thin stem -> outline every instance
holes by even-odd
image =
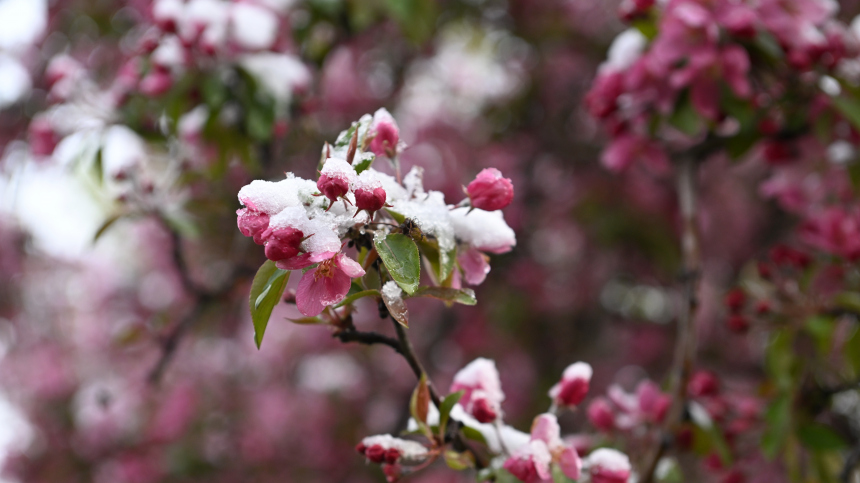
[[[397,352],[403,354],[400,342],[396,339],[374,332],[361,332],[352,328],[337,332],[332,336],[338,339],[343,343],[356,342],[367,345],[380,344],[389,346]]]
[[[418,379],[427,375],[426,371],[416,355],[413,347],[404,327],[392,317],[390,317],[395,329],[401,348],[400,352],[404,357]],[[441,400],[432,383],[427,376],[427,385],[430,393],[431,399],[438,409],[441,407]]]
[[[678,162],[677,190],[681,219],[681,244],[683,263],[683,272],[682,277],[684,302],[678,318],[678,332],[672,369],[670,393],[674,397],[661,432],[660,441],[648,459],[642,473],[641,483],[651,483],[658,463],[671,444],[673,431],[684,421],[687,402],[687,387],[693,368],[696,349],[695,318],[698,302],[698,295],[702,269],[700,238],[697,221],[697,192],[696,187],[697,161],[693,156],[685,156]]]

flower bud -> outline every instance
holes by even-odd
[[[473,399],[471,407],[471,413],[480,423],[489,423],[494,421],[498,418],[498,413],[492,402],[486,398],[481,398],[479,399]]]
[[[265,250],[265,254],[268,259],[274,261],[279,261],[295,257],[300,251],[299,246],[304,236],[302,232],[292,227],[286,227],[273,230],[269,229],[262,236],[266,239]]]
[[[616,450],[607,448],[600,448],[591,453],[586,460],[590,471],[592,483],[626,483],[629,479],[631,472],[631,467],[629,459],[626,455]]]
[[[730,312],[734,314],[740,312],[745,304],[746,300],[745,293],[740,289],[736,288],[728,292],[725,297],[724,302]]]
[[[587,410],[587,416],[592,425],[600,430],[608,432],[614,428],[615,424],[615,416],[607,399],[603,397],[598,397],[591,402]]]
[[[173,84],[173,79],[168,71],[160,68],[155,68],[144,77],[140,82],[138,87],[141,93],[148,96],[160,96],[169,90]]]
[[[575,406],[579,405],[588,393],[590,381],[593,371],[589,364],[582,362],[577,362],[567,367],[564,372],[561,381],[552,387],[549,392],[549,396],[553,399],[554,403],[559,406]]]
[[[356,207],[361,210],[366,210],[371,213],[379,210],[385,205],[386,199],[386,193],[384,189],[380,187],[375,188],[359,188],[355,190]]]
[[[474,180],[467,186],[467,193],[471,201],[472,207],[487,211],[493,211],[501,209],[509,205],[513,199],[514,193],[513,185],[510,179],[502,177],[502,173],[498,169],[492,168],[486,168],[480,172]]]
[[[258,212],[247,208],[237,209],[237,224],[240,231],[245,237],[253,237],[256,244],[263,245],[264,243],[263,233],[267,230],[269,223],[269,214]]]
[[[323,195],[333,202],[346,195],[349,191],[351,185],[355,182],[357,177],[354,168],[344,160],[336,158],[328,158],[325,163],[320,173],[320,176],[317,182],[317,187]]]
[[[395,121],[389,112],[386,109],[382,108],[375,112],[369,130],[369,134],[371,138],[368,148],[377,156],[385,155],[392,159],[397,153],[397,148],[399,141],[399,129]]]
[[[749,321],[742,315],[737,314],[730,316],[727,322],[728,327],[732,332],[739,333],[745,333],[749,328]]]
[[[719,382],[715,375],[709,371],[697,371],[691,378],[688,384],[688,393],[694,397],[711,396],[717,395],[719,391]]]
[[[31,152],[35,157],[45,157],[51,155],[59,141],[59,137],[47,116],[36,116],[29,125],[29,130],[28,134]]]

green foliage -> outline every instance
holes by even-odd
[[[415,297],[429,297],[438,299],[450,303],[457,303],[465,305],[475,305],[477,302],[473,289],[457,289],[446,287],[440,287],[424,286],[417,290],[412,296]]]
[[[420,256],[417,247],[411,238],[402,234],[397,233],[384,236],[377,236],[374,240],[374,245],[382,261],[393,280],[408,294],[413,295],[418,288],[420,276]]]
[[[451,411],[456,404],[462,397],[466,391],[461,390],[446,396],[441,403],[439,429],[440,436],[444,436],[447,426]]]
[[[250,309],[255,332],[255,343],[259,349],[273,309],[279,302],[289,279],[289,271],[277,268],[272,260],[267,260],[258,270],[253,280],[250,295]]]

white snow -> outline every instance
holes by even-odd
[[[451,210],[450,217],[453,227],[455,236],[461,241],[471,245],[480,250],[495,253],[503,253],[508,251],[517,244],[515,234],[505,221],[501,211],[488,212],[480,209],[474,209],[470,212],[468,207]]]
[[[591,453],[585,460],[586,467],[598,467],[610,471],[630,471],[631,467],[628,456],[621,452],[610,448],[599,448]]]

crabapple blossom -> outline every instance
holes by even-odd
[[[296,299],[298,310],[307,316],[315,316],[322,312],[326,306],[337,303],[344,299],[350,287],[351,279],[363,276],[365,272],[359,264],[344,254],[339,252],[327,259],[320,261],[316,267],[306,272],[302,277],[297,288]]]
[[[355,198],[355,205],[360,210],[366,210],[371,215],[385,206],[387,195],[382,183],[378,178],[375,171],[367,170],[359,174],[354,192]]]
[[[470,200],[472,207],[488,211],[493,211],[501,209],[509,205],[513,198],[514,194],[513,185],[510,179],[502,177],[502,173],[498,169],[492,168],[486,168],[480,172],[472,182],[470,182],[466,190]]]
[[[498,372],[494,361],[483,358],[478,358],[467,365],[455,374],[449,392],[465,391],[459,402],[467,412],[476,418],[479,422],[486,423],[494,421],[501,416],[501,404],[505,397],[502,391]]]
[[[549,391],[549,395],[553,400],[554,404],[561,407],[574,407],[580,404],[588,393],[590,380],[593,373],[592,367],[588,363],[582,362],[577,362],[567,367],[564,371],[560,382],[554,385]]]
[[[632,470],[629,459],[626,455],[616,450],[609,448],[601,448],[594,451],[585,458],[585,465],[588,469],[592,483],[628,483]]]
[[[428,456],[428,452],[426,447],[417,442],[394,437],[386,434],[365,437],[356,447],[357,451],[366,456],[369,461],[376,463],[382,463],[393,465],[400,463],[414,465],[423,462]]]
[[[356,179],[355,170],[344,159],[328,158],[324,164],[317,182],[317,187],[332,203],[345,196],[350,190],[351,186],[355,183]]]
[[[530,443],[518,449],[504,462],[503,467],[525,483],[534,483],[552,481],[551,463],[558,465],[564,474],[571,479],[579,479],[582,467],[582,463],[576,450],[572,444],[566,443],[560,438],[560,429],[555,415],[547,413],[536,416],[532,425]]]
[[[370,126],[368,135],[369,139],[369,150],[378,156],[385,156],[392,158],[396,156],[399,149],[399,129],[392,115],[384,108],[380,108],[374,114]]]

